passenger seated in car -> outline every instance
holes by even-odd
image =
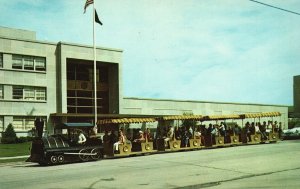
[[[105,133],[103,137],[103,143],[107,144],[110,143],[110,136],[108,131],[106,130],[105,129]]]
[[[255,134],[255,125],[253,121],[249,127],[250,134],[253,135]]]
[[[126,139],[125,140],[125,135],[124,135],[122,130],[119,130],[119,140],[118,141],[114,143],[113,147],[115,151],[119,151],[119,146],[120,144],[124,144],[124,143]]]
[[[207,133],[207,135],[211,135],[213,133],[211,133],[213,129],[213,125],[211,124],[210,123],[208,128],[207,129],[206,135]]]
[[[256,122],[255,127],[255,133],[257,134],[261,134],[259,127],[259,124],[261,123]]]
[[[126,132],[126,136],[127,140],[132,141],[133,139],[133,134],[130,129],[127,129]]]
[[[262,135],[262,139],[265,140],[267,140],[266,129],[267,126],[265,120],[262,125],[260,123],[259,128]]]
[[[241,133],[241,129],[236,123],[233,130],[233,131],[235,135],[240,135]]]
[[[147,128],[144,134],[144,138],[148,140],[146,141],[152,141],[153,140],[150,129],[148,128]]]
[[[181,140],[182,136],[182,128],[176,127],[175,130],[175,136],[176,140]]]
[[[187,147],[189,142],[189,134],[187,130],[185,128],[182,134],[181,143],[182,143],[182,147]]]
[[[110,140],[109,140],[111,144],[117,143],[116,142],[120,139],[118,139],[117,135],[116,135],[114,130],[112,130],[110,135],[108,136],[110,136]]]
[[[168,144],[168,142],[172,137],[173,139],[174,133],[174,129],[170,126],[168,131],[167,134],[166,138],[164,138],[165,146],[169,145]]]
[[[213,125],[211,132],[211,134],[213,137],[218,136],[219,136],[219,132],[218,125]]]
[[[201,139],[201,131],[199,127],[194,133],[195,139]]]
[[[221,136],[226,136],[226,128],[224,123],[222,121],[218,129]]]
[[[84,135],[82,130],[77,131],[79,132],[78,140],[77,143],[80,144],[84,144],[85,143],[87,139],[86,139],[85,135]]]
[[[251,136],[250,127],[250,123],[248,122],[246,122],[244,129],[244,131],[246,135],[247,139],[247,142],[251,142]]]
[[[139,133],[138,137],[136,139],[135,138],[133,142],[144,142],[145,140],[143,132],[140,130]]]

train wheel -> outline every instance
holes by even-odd
[[[88,161],[89,157],[90,156],[86,154],[89,153],[88,150],[84,149],[81,149],[79,152],[79,158],[83,161]]]
[[[63,163],[64,161],[64,156],[63,155],[59,155],[58,157],[58,161],[59,163]]]
[[[99,148],[96,148],[92,149],[91,153],[94,155],[91,155],[91,158],[94,160],[98,160],[102,158],[103,156],[101,150]]]
[[[195,139],[195,141],[193,141],[193,145],[196,146],[198,145],[198,143]]]
[[[150,150],[150,146],[151,145],[147,144],[146,143],[145,148],[147,151]]]
[[[173,145],[174,148],[177,148],[178,147],[178,143],[176,142],[174,142]]]
[[[128,152],[128,150],[129,150],[127,146],[124,146],[123,148],[123,152]]]
[[[51,155],[50,160],[52,164],[56,164],[58,160],[57,156],[52,156]]]

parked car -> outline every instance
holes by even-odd
[[[283,135],[284,139],[300,139],[300,127],[293,127],[295,128],[284,130],[283,131]]]

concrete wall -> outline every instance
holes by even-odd
[[[66,73],[67,65],[67,58],[79,59],[84,60],[89,60],[92,65],[93,63],[93,48],[89,46],[85,46],[77,44],[67,43],[60,42],[58,46],[59,46],[58,51],[59,52],[58,59],[59,68],[57,73],[59,79],[57,85],[60,97],[59,98],[57,113],[67,113],[67,77]],[[122,50],[113,49],[105,48],[97,48],[96,53],[97,60],[97,64],[106,63],[112,64],[109,67],[109,76],[110,106],[110,113],[119,112],[119,103],[115,102],[119,102],[122,96],[120,83],[122,82],[121,72],[122,72],[121,66],[122,56]]]
[[[14,38],[26,40],[36,40],[36,32],[32,31],[17,29],[13,29],[5,27],[1,27],[0,25],[0,36],[10,38]]]
[[[5,129],[8,124],[13,122],[13,116],[47,116],[48,121],[47,126],[48,132],[54,131],[48,116],[52,113],[67,113],[67,81],[66,68],[67,58],[80,59],[93,62],[93,48],[89,46],[61,42],[57,43],[52,43],[35,40],[36,36],[36,32],[0,27],[0,53],[3,54],[3,66],[0,70],[0,85],[3,85],[4,90],[4,99],[0,99],[0,120],[1,118],[0,132]],[[122,86],[118,85],[122,82],[122,68],[121,64],[122,58],[122,50],[98,47],[96,51],[97,55],[97,63],[102,63],[109,64],[109,74],[110,108],[111,113],[119,113],[119,103],[122,98]],[[20,70],[12,68],[12,57],[14,54],[46,58],[46,71]],[[14,85],[20,85],[38,87],[46,87],[46,101],[33,101],[13,99],[12,89]]]
[[[280,117],[272,118],[261,118],[260,122],[261,121],[273,120],[275,121],[282,122],[284,128],[287,128],[288,124],[288,106],[274,105],[254,104],[232,103],[216,102],[194,101],[185,101],[164,99],[153,99],[131,98],[123,98],[123,105],[121,109],[121,114],[133,114],[156,115],[181,115],[186,112],[203,115],[216,115],[239,114],[250,113],[273,112],[279,112],[282,114]],[[254,121],[254,119],[250,119],[246,121]],[[238,124],[242,124],[241,119]]]
[[[3,68],[0,68],[0,84],[4,84],[4,99],[0,99],[0,115],[4,117],[4,128],[10,123],[12,123],[12,116],[48,116],[50,112],[56,112],[56,58],[55,56],[56,44],[36,41],[17,39],[12,40],[7,38],[0,37],[0,52],[3,53]],[[12,69],[12,54],[45,57],[46,59],[46,71],[44,72],[29,70],[22,70]],[[12,98],[12,87],[15,85],[29,86],[36,87],[46,87],[46,101],[37,101],[17,100]]]

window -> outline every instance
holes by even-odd
[[[24,122],[24,123],[25,130],[31,130],[34,126],[34,122],[35,118],[33,117],[25,117]]]
[[[28,56],[24,56],[26,57],[23,57],[24,63],[24,69],[29,70],[34,70],[34,61],[33,57]]]
[[[12,123],[15,130],[24,130],[23,123],[23,118],[21,117],[13,117],[13,123]]]
[[[0,99],[3,99],[4,98],[4,94],[3,89],[4,88],[3,85],[0,85]],[[0,124],[0,126],[1,126],[1,125]]]
[[[3,131],[4,131],[4,119],[1,115],[0,117],[0,132]]]
[[[3,55],[4,54],[0,53],[0,68],[4,67],[3,66]]]
[[[22,63],[23,65],[22,60],[22,56],[18,55],[13,55],[12,58],[12,68],[17,69],[21,69],[23,68],[22,65],[23,67]]]
[[[44,88],[36,88],[35,91],[36,100],[46,100],[46,89]]]
[[[33,87],[28,87],[24,88],[24,99],[27,100],[34,100],[35,98],[35,91]]]
[[[12,68],[15,69],[33,70],[38,71],[46,71],[46,59],[42,57],[27,56],[17,55],[13,55],[12,58]]]
[[[13,99],[23,99],[23,87],[19,86],[13,86]]]
[[[46,63],[45,58],[39,57],[35,57],[35,70],[38,71],[46,71]]]
[[[13,99],[28,100],[45,101],[46,99],[46,88],[41,87],[37,87],[21,86],[13,86]]]
[[[26,130],[26,131],[30,130],[34,127],[34,123],[35,117],[33,116],[27,116],[23,117],[21,116],[15,116],[17,117],[13,117],[13,126],[15,130]],[[42,119],[46,120],[46,117],[42,117]]]

